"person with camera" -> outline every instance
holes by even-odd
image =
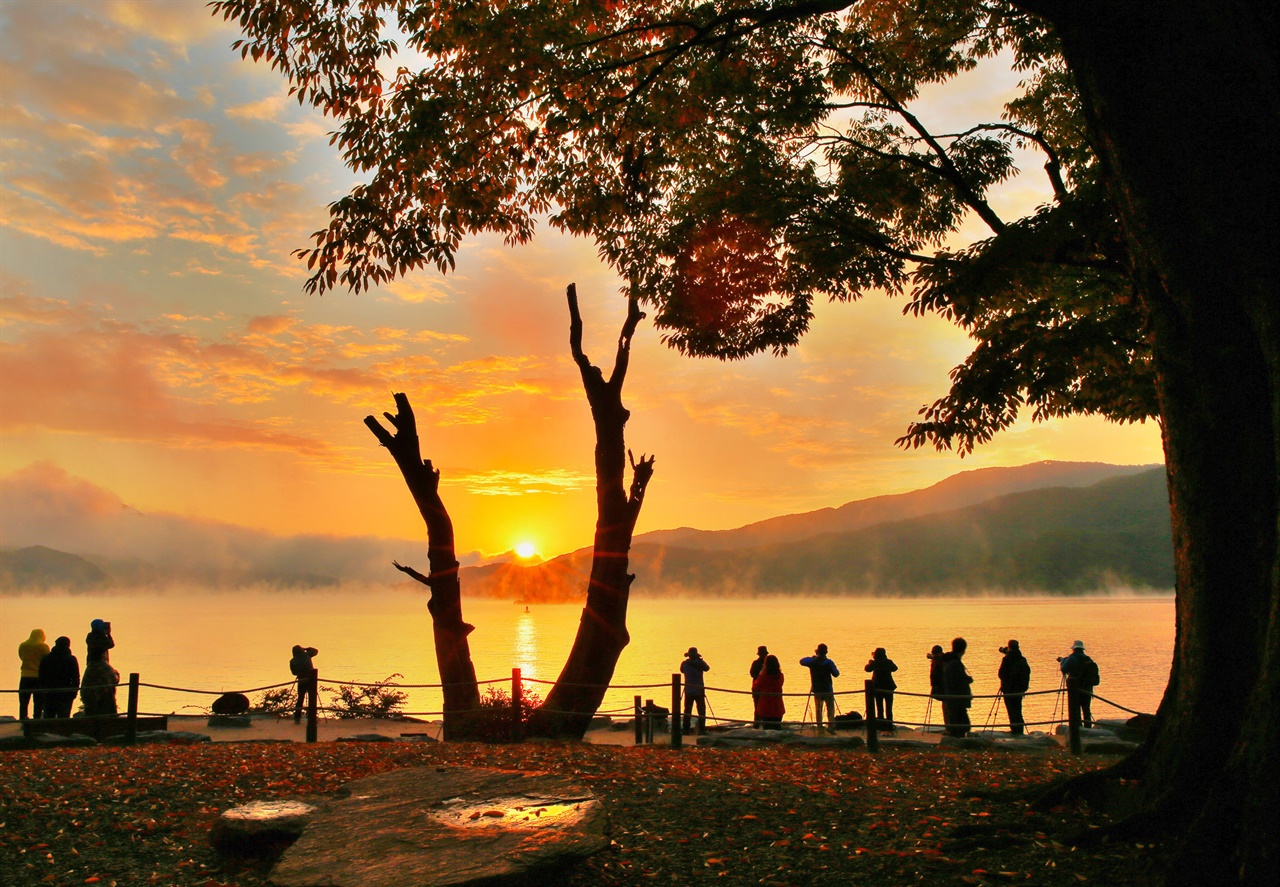
[[[1010,721],[1010,732],[1016,735],[1025,734],[1025,724],[1023,716],[1023,706],[1024,696],[1029,687],[1030,667],[1020,649],[1019,641],[1010,638],[1007,645],[998,649],[1004,656],[998,670],[1000,689]]]
[[[91,623],[91,630],[86,638],[86,665],[80,685],[80,694],[86,716],[114,715],[118,713],[116,691],[120,677],[119,673],[110,663],[110,651],[115,645],[111,632],[111,623],[95,618]]]
[[[1093,724],[1091,709],[1091,700],[1094,687],[1100,683],[1099,670],[1094,660],[1085,654],[1085,646],[1082,640],[1075,640],[1072,646],[1072,651],[1067,657],[1059,657],[1060,670],[1067,681],[1068,697],[1073,719],[1077,717],[1084,728],[1091,728]]]
[[[973,679],[968,673],[961,659],[968,647],[965,638],[958,637],[952,640],[951,650],[942,657],[943,665],[943,683],[944,697],[942,701],[947,732],[953,737],[964,737],[969,732],[970,726],[969,710],[972,699],[971,683]]]
[[[892,674],[899,669],[894,662],[887,657],[886,650],[882,647],[874,649],[872,657],[865,667],[865,671],[872,674],[872,687],[874,694],[875,717],[878,722],[876,729],[894,732],[893,713],[893,696],[897,686]]]
[[[295,724],[300,724],[304,707],[304,701],[309,697],[312,702],[316,701],[317,686],[313,675],[314,669],[313,658],[319,653],[317,648],[294,645],[289,665],[291,672],[297,679],[294,720]]]
[[[811,693],[814,700],[816,725],[821,731],[823,707],[827,712],[827,728],[830,733],[835,733],[835,701],[832,679],[840,674],[836,664],[827,656],[828,648],[826,644],[818,644],[813,656],[801,658],[799,664],[811,670]]]
[[[702,658],[696,647],[690,647],[686,653],[684,662],[679,666],[684,679],[683,730],[687,732],[691,729],[692,709],[697,706],[697,734],[706,734],[706,698],[704,673],[710,670],[709,664]]]

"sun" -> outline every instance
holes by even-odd
[[[526,559],[532,557],[536,552],[536,548],[534,544],[528,541],[519,542],[515,547],[515,551],[518,556]]]

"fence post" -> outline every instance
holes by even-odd
[[[1067,685],[1068,722],[1069,730],[1069,750],[1074,755],[1080,755],[1082,751],[1080,728],[1081,728],[1081,708],[1078,696],[1079,691],[1074,686],[1074,682],[1068,677]]]
[[[634,729],[635,745],[641,745],[643,742],[643,729],[642,716],[641,695],[634,695]]]
[[[139,673],[130,673],[129,678],[128,700],[125,739],[126,744],[132,745],[136,743],[139,689],[140,677]]]
[[[522,694],[521,671],[520,667],[512,667],[511,704],[511,742],[520,742],[522,738]]]
[[[680,713],[681,697],[681,676],[678,672],[671,675],[671,747],[675,749],[681,748],[682,744],[681,717]]]
[[[307,721],[305,742],[310,743],[316,743],[318,736],[318,717],[317,708],[318,686],[318,669],[311,668],[309,678],[311,690],[307,707]]]
[[[878,752],[878,732],[876,728],[875,709],[874,701],[875,693],[872,680],[868,679],[864,681],[866,713],[866,736],[867,748],[869,752]]]
[[[653,739],[654,729],[653,724],[656,717],[654,713],[655,705],[653,700],[649,698],[646,702],[644,709],[645,713],[644,726],[644,735],[646,744],[653,744]]]

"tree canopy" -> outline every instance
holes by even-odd
[[[218,0],[213,7],[244,30],[241,53],[282,70],[297,98],[336,118],[335,146],[365,182],[331,205],[331,221],[299,255],[309,264],[313,292],[344,285],[357,291],[428,265],[448,271],[464,238],[497,231],[513,244],[530,239],[540,217],[561,230],[594,238],[602,254],[652,312],[665,341],[684,353],[732,359],[763,351],[785,353],[809,329],[814,298],[851,300],[875,290],[908,296],[907,311],[940,313],[966,329],[976,342],[972,355],[952,372],[950,392],[924,408],[899,443],[970,450],[1030,408],[1035,418],[1089,412],[1128,422],[1157,415],[1146,322],[1132,291],[1132,266],[1086,140],[1076,90],[1053,36],[1039,21],[994,0],[794,0],[770,3],[756,0],[564,3],[553,0],[491,0],[480,2]],[[1024,73],[1021,92],[998,120],[976,120],[962,131],[936,132],[913,109],[922,87],[949,80],[1000,52]],[[1023,218],[1002,219],[988,199],[1015,171],[1014,148],[1031,146],[1041,152],[1053,199]],[[956,245],[958,228],[975,215],[990,234],[975,243]]]

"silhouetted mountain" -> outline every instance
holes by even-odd
[[[111,578],[104,570],[83,557],[38,545],[12,550],[0,551],[0,588],[17,589],[46,589],[55,588],[73,591],[83,591],[108,587],[111,583]]]
[[[1173,552],[1164,472],[1162,468],[1105,480],[1085,488],[1056,487],[997,497],[976,505],[905,520],[882,522],[851,532],[821,534],[799,541],[745,548],[710,550],[638,542],[631,551],[636,594],[754,595],[763,594],[941,595],[990,592],[1067,594],[1114,589],[1169,590],[1173,585]],[[590,563],[589,548],[535,567],[507,566],[487,574],[463,570],[464,591],[537,601],[582,599]]]
[[[980,469],[959,473],[922,490],[858,500],[837,507],[771,518],[734,529],[713,531],[684,528],[649,532],[636,537],[634,542],[706,550],[739,549],[811,538],[820,534],[851,531],[876,524],[957,509],[1007,494],[1054,487],[1086,487],[1108,478],[1149,471],[1153,466],[1121,466],[1102,463],[1043,461],[1020,466]]]

